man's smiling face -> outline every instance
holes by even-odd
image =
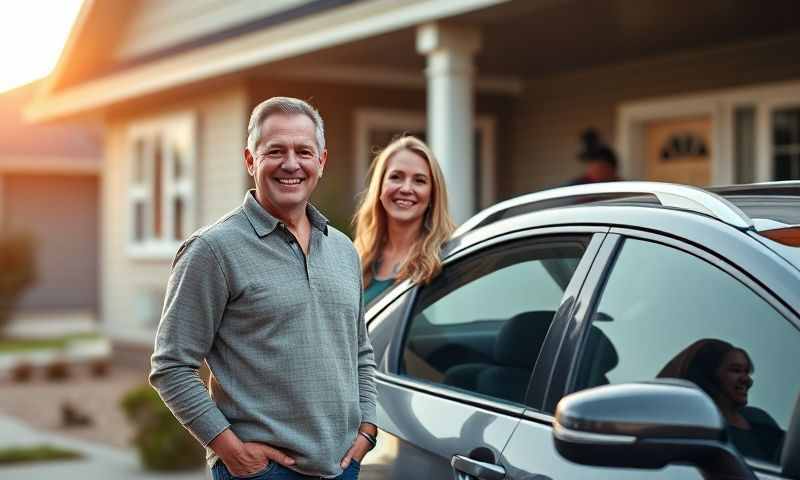
[[[300,114],[276,114],[268,115],[261,127],[261,139],[254,152],[245,151],[245,159],[247,170],[254,180],[256,188],[256,198],[263,207],[274,216],[284,219],[305,212],[305,207],[319,180],[327,158],[327,150],[320,152],[315,135],[315,124],[308,116]]]

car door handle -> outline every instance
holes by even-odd
[[[502,466],[490,463],[480,461],[461,455],[454,455],[451,460],[451,465],[456,475],[456,480],[466,480],[470,478],[474,478],[482,480],[501,480],[505,478],[506,472]]]

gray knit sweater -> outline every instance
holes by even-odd
[[[267,213],[248,192],[243,205],[214,224],[195,233],[180,248],[173,265],[151,362],[150,382],[180,422],[205,446],[229,426],[241,440],[262,442],[283,450],[296,459],[295,469],[303,473],[330,477],[341,473],[339,462],[355,439],[360,422],[375,423],[374,357],[364,324],[359,258],[348,237],[328,225],[324,217],[310,205],[307,211],[312,225],[309,253],[306,257],[289,231],[278,220]],[[207,391],[197,371],[205,360],[213,374]],[[209,465],[217,460],[209,450]]]

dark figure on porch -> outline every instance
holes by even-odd
[[[585,184],[615,181],[621,180],[617,172],[617,156],[611,147],[603,143],[595,129],[589,128],[584,131],[581,135],[582,150],[578,155],[579,160],[585,164],[585,169],[583,175],[573,179],[566,184],[567,186]]]

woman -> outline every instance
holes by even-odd
[[[755,367],[746,351],[722,340],[714,339],[702,339],[689,346],[671,360],[658,376],[683,378],[691,381],[697,385],[713,399],[726,421],[728,435],[733,443],[744,455],[774,463],[779,462],[784,433],[766,411],[748,405],[748,393],[753,384],[752,374]]]
[[[442,246],[455,228],[447,208],[447,195],[443,175],[437,161],[427,145],[416,137],[406,136],[395,140],[378,154],[371,167],[368,187],[354,218],[355,232],[355,245],[361,258],[365,303],[370,303],[396,282],[407,279],[420,283],[428,283],[441,269],[440,253]]]

